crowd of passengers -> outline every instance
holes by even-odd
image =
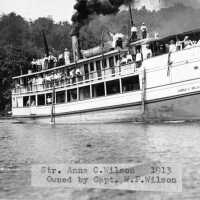
[[[131,63],[136,63],[136,68],[139,68],[144,60],[151,58],[153,56],[161,55],[167,53],[171,53],[196,46],[200,46],[200,41],[190,40],[189,36],[185,36],[185,37],[182,41],[177,38],[176,41],[171,39],[169,43],[160,42],[159,44],[159,34],[155,32],[155,37],[158,41],[154,41],[154,45],[150,43],[145,45],[140,45],[131,51],[119,58],[119,64],[123,65]],[[139,33],[138,29],[134,23],[131,29],[131,35],[130,42],[135,42],[141,39],[143,40],[147,38],[148,38],[148,31],[147,27],[145,23],[142,23],[142,26],[140,27],[140,31]],[[124,35],[122,34],[117,33],[115,34],[111,33],[111,37],[113,38],[113,49],[123,49],[123,39]]]
[[[163,44],[161,43],[158,48],[159,48],[155,54],[155,49],[149,46],[151,45],[149,44],[143,45],[142,49],[140,48],[135,49],[135,51],[130,51],[126,54],[121,55],[119,58],[117,65],[123,65],[128,64],[134,62],[136,63],[136,67],[140,67],[143,60],[150,58],[154,55],[164,54],[165,53],[169,52],[173,52],[192,47],[192,46],[196,45],[200,45],[200,41],[191,41],[188,36],[185,36],[184,40],[182,41],[181,42],[178,38],[177,41],[172,40],[171,39],[170,44]],[[50,51],[49,55],[41,59],[33,59],[32,64],[32,72],[42,71],[45,70],[53,68],[59,66],[70,64],[70,53],[66,48],[64,52],[64,53],[61,54],[57,56],[53,55]],[[145,39],[149,37],[148,29],[145,23],[143,22],[139,30],[135,23],[131,28],[131,37],[129,38],[129,42],[135,42],[141,39]],[[110,49],[123,49],[123,42],[125,37],[123,34],[119,33],[115,33],[109,32],[110,36],[112,39],[112,48]],[[155,32],[155,39],[159,39],[159,34]]]
[[[69,53],[68,49],[65,49],[64,53],[62,53],[57,56],[53,55],[53,54],[51,51],[48,56],[46,54],[43,58],[39,59],[33,59],[32,63],[31,61],[32,68],[32,72],[42,71],[50,69],[55,67],[60,66],[66,65],[70,63],[70,51]]]
[[[31,61],[32,67],[32,72],[35,72],[47,70],[55,67],[60,66],[66,65],[70,63],[70,53],[67,48],[63,53],[57,56],[53,55],[53,54],[51,51],[47,57],[47,55],[40,59],[33,59],[32,63]],[[123,48],[123,39],[124,35],[120,33],[116,33],[114,34],[110,32],[110,35],[112,39],[112,49],[118,48],[119,47]],[[137,37],[138,31],[136,26],[134,24],[133,27],[131,29],[131,35],[130,42],[136,41],[138,39]],[[147,28],[145,24],[146,23],[143,23],[140,29],[141,30],[141,34],[143,39],[147,37]],[[125,61],[124,56],[123,57],[119,59],[122,59],[122,64],[126,62]],[[128,57],[128,60],[133,60],[133,57],[132,59],[130,54]]]
[[[31,77],[28,77],[27,80],[23,79],[23,83],[19,84],[18,82],[17,87],[18,88],[20,88],[20,86],[27,86],[28,91],[32,91],[34,87],[38,87],[34,89],[37,90],[42,90],[45,88],[49,88],[53,86],[53,84],[56,86],[67,84],[71,84],[76,82],[78,80],[79,81],[83,80],[83,77],[81,71],[78,69],[74,69],[69,71],[63,72],[52,72],[44,74],[35,75]]]
[[[71,84],[76,82],[77,81],[82,81],[83,79],[83,75],[80,69],[70,69],[72,70],[52,72],[38,75],[37,76],[29,77],[27,81],[21,85],[25,86],[26,85],[28,90],[32,90],[34,86],[35,86],[39,87],[37,89],[39,90],[52,87],[52,84],[55,84],[56,86],[64,84]],[[145,47],[144,45],[142,51],[141,48],[136,50],[136,54],[127,53],[123,53],[123,55],[120,55],[118,61],[117,59],[116,67],[117,67],[132,63],[134,62],[136,64],[136,68],[139,68],[142,64],[143,60],[146,59],[151,58],[153,55],[152,51],[148,43]],[[168,52],[174,52],[189,48],[195,45],[200,45],[200,40],[199,42],[193,41],[190,40],[188,36],[185,36],[184,40],[183,41],[177,40],[178,41],[171,40],[169,44],[165,46],[167,46]],[[163,48],[164,50],[163,44],[159,47],[159,49],[161,53]],[[17,87],[20,87],[20,84],[17,84]],[[118,48],[117,45],[116,48]]]
[[[167,53],[173,53],[177,51],[180,51],[184,49],[188,49],[195,46],[200,46],[200,40],[198,41],[193,41],[189,39],[189,36],[185,36],[184,40],[182,41],[177,39],[176,41],[174,40],[170,40],[169,44],[159,43],[153,46],[149,44],[142,45],[135,49],[135,52],[129,52],[121,57],[119,59],[119,64],[123,66],[124,65],[131,63],[136,63],[136,68],[137,68],[141,67],[143,60],[149,59],[150,58],[156,55],[161,55]],[[115,47],[121,49],[122,47],[117,41]],[[135,38],[135,33],[134,36]]]
[[[184,40],[182,41],[178,39],[175,41],[176,40],[171,40],[169,46],[169,52],[171,52],[171,53],[185,49],[188,49],[195,46],[199,46],[200,44],[200,40],[198,41],[193,40],[193,41],[189,39],[189,36],[185,36]]]
[[[165,44],[161,43],[155,47],[158,49],[152,48],[151,44],[141,45],[137,49],[137,47],[133,50],[126,53],[119,54],[115,67],[123,66],[127,64],[134,63],[136,68],[140,68],[142,64],[143,60],[148,59],[155,55],[160,55],[166,53],[171,53],[185,49],[191,48],[195,45],[200,45],[200,39],[198,42],[190,40],[189,36],[185,36],[184,40],[171,40],[169,44]],[[17,87],[20,87],[20,85],[27,86],[28,90],[32,90],[34,86],[43,87],[40,89],[52,87],[52,84],[59,85],[66,83],[71,84],[77,81],[83,81],[83,76],[82,72],[78,69],[73,69],[65,71],[53,72],[42,74],[36,76],[30,77],[25,82],[21,84],[17,84]],[[65,48],[64,54],[60,54],[57,58],[50,53],[50,55],[38,60],[35,59],[32,61],[33,71],[38,71],[45,70],[59,66],[65,65],[70,63],[70,55],[69,51]],[[119,33],[114,34],[110,32],[113,41],[112,46],[113,49],[123,49],[123,39],[124,35]],[[134,42],[138,40],[138,35],[139,35],[137,27],[134,24],[131,30],[131,36],[130,41]],[[148,36],[147,27],[144,22],[140,28],[141,34],[140,39],[146,39]],[[159,36],[157,32],[155,36],[158,40]]]

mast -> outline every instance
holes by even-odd
[[[131,3],[129,3],[128,6],[129,8],[130,22],[128,25],[129,29],[128,27],[128,36],[129,38],[128,45],[129,51],[130,49],[131,35],[131,30],[134,25],[133,17]]]
[[[101,36],[101,47],[102,61],[102,65],[103,69],[105,69],[103,65],[104,55],[104,31],[103,29]]]
[[[131,27],[134,25],[133,18],[132,10],[131,5],[131,3],[128,4],[129,8],[130,20]]]
[[[105,72],[104,59],[105,58],[104,55],[104,49],[105,45],[104,40],[104,35],[106,30],[103,30],[101,36],[101,49],[102,63],[102,67],[104,74],[105,77]]]
[[[49,49],[46,37],[44,30],[42,30],[42,34],[44,43],[44,47],[45,53],[48,58],[49,55]]]

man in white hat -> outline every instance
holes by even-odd
[[[137,40],[137,34],[138,30],[135,24],[133,24],[133,26],[131,28],[131,41],[133,42]]]
[[[176,52],[176,46],[174,40],[171,40],[170,43],[169,48],[169,52],[173,53]]]
[[[71,64],[70,63],[70,51],[66,48],[65,47],[64,53],[64,57],[65,65]]]
[[[185,36],[183,43],[184,43],[184,48],[190,48],[192,45],[192,43],[190,39],[189,40],[189,36]]]
[[[120,33],[115,33],[109,32],[109,33],[112,38],[112,42],[113,40],[112,44],[112,48],[114,49],[118,47],[121,47],[122,49],[122,46],[124,35]]]
[[[147,38],[147,27],[143,21],[141,28],[142,38],[143,39]]]

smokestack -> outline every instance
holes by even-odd
[[[74,62],[78,61],[80,58],[80,53],[79,38],[79,34],[77,34],[73,35],[75,34],[71,35],[72,39],[72,46],[73,54]]]
[[[72,40],[72,46],[73,56],[74,62],[77,62],[80,58],[80,48],[79,33],[79,29],[80,31],[79,25],[74,24],[72,30],[71,34]]]

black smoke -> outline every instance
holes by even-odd
[[[73,27],[72,34],[77,34],[82,26],[86,24],[88,21],[90,16],[91,16],[94,14],[101,15],[105,15],[114,14],[118,13],[121,6],[123,5],[127,5],[135,0],[77,0],[75,5],[74,8],[76,11],[76,12],[72,17]]]

